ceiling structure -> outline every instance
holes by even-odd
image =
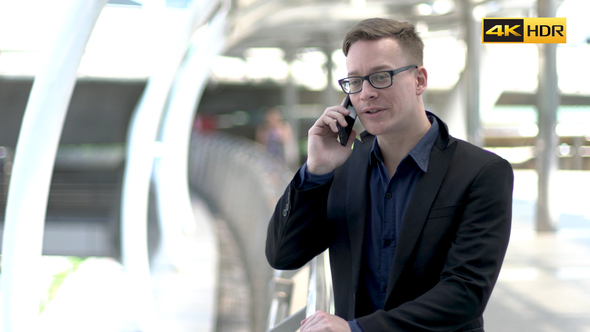
[[[450,34],[463,39],[465,35],[465,12],[467,7],[471,5],[475,16],[506,17],[520,17],[527,16],[536,9],[536,0],[488,0],[484,1],[470,0],[401,0],[393,1],[371,0],[352,0],[348,1],[328,0],[307,1],[303,0],[252,0],[250,1],[237,1],[231,15],[231,29],[228,36],[226,55],[241,57],[246,49],[253,47],[277,47],[286,50],[301,48],[320,48],[329,47],[338,50],[343,36],[347,30],[362,19],[373,17],[385,17],[414,23],[424,38]]]

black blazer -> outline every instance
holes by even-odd
[[[352,155],[335,173],[333,180],[328,184],[304,191],[297,190],[292,180],[277,205],[268,227],[266,255],[271,266],[277,269],[297,269],[329,247],[335,303],[335,314],[347,320],[356,319],[366,332],[385,331],[483,331],[482,315],[498,276],[508,244],[511,224],[513,173],[509,163],[496,155],[450,136],[446,124],[436,117],[441,132],[431,152],[427,173],[420,175],[404,216],[388,284],[385,308],[363,317],[355,317],[355,310],[365,304],[356,302],[363,247],[366,213],[369,202],[369,157],[374,137],[366,132],[355,142]]]

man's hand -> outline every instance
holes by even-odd
[[[333,106],[326,109],[322,115],[308,131],[308,150],[307,169],[310,173],[319,175],[328,173],[340,166],[349,158],[352,152],[351,149],[356,133],[353,129],[346,146],[342,146],[337,140],[338,134],[338,130],[336,122],[339,122],[342,127],[346,127],[347,123],[344,117],[351,112],[342,106]]]
[[[337,316],[326,313],[319,310],[311,316],[307,318],[301,322],[301,332],[351,332],[350,327],[347,321]]]

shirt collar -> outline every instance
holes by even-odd
[[[423,172],[427,172],[430,153],[439,134],[439,125],[434,116],[428,113],[426,114],[431,124],[431,126],[427,132],[402,160],[402,161],[409,157],[411,157],[418,166]],[[377,161],[383,162],[383,158],[378,144],[378,140],[375,137],[371,151],[370,165]]]

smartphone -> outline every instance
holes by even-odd
[[[348,140],[350,135],[357,116],[356,112],[350,100],[349,94],[347,95],[342,105],[342,106],[346,108],[350,111],[349,115],[345,116],[345,119],[348,125],[346,127],[342,127],[339,122],[337,122],[338,134],[339,141],[342,146],[346,146]]]

